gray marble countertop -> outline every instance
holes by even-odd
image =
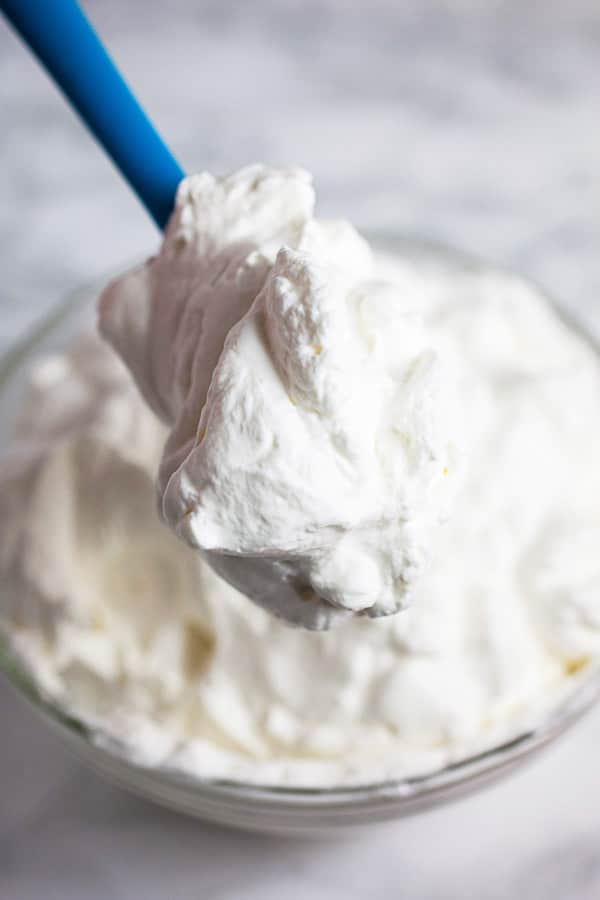
[[[349,216],[359,225],[417,233],[449,242],[531,275],[600,331],[598,201],[600,192],[600,8],[595,0],[533,2],[469,0],[260,0],[245,5],[228,0],[91,0],[83,4],[186,168],[207,167],[220,173],[252,160],[302,165],[314,171],[322,213]],[[596,900],[600,895],[600,709],[532,765],[506,782],[448,808],[330,842],[280,840],[228,832],[170,814],[108,786],[71,759],[57,741],[5,685],[0,685],[0,897],[4,900],[206,900],[404,898],[411,900]],[[80,283],[156,247],[157,235],[136,202],[13,35],[0,22],[0,263],[0,347],[6,346],[51,304]]]

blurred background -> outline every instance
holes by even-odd
[[[257,0],[85,0],[82,4],[186,171],[207,168],[220,174],[257,159],[277,166],[300,165],[314,172],[321,214],[346,216],[360,226],[415,232],[455,244],[528,273],[587,315],[600,286],[598,207],[600,190],[600,8],[594,0]],[[3,286],[0,340],[4,342],[67,290],[156,247],[157,235],[141,208],[17,38],[3,24],[0,28],[0,194],[0,260]]]
[[[81,3],[185,169],[207,168],[221,174],[256,159],[278,166],[301,165],[314,172],[321,214],[348,217],[361,227],[415,233],[453,244],[531,275],[600,330],[600,4],[595,0],[298,0],[85,0]],[[410,900],[515,900],[596,900],[600,895],[600,817],[597,753],[600,742],[600,710],[537,763],[505,783],[462,803],[416,819],[374,829],[359,838],[325,845],[231,834],[163,812],[107,786],[68,757],[43,724],[0,683],[0,897],[4,900],[54,900],[188,898],[356,900],[405,896]],[[159,238],[149,219],[29,54],[0,20],[0,350],[68,291],[155,249]]]

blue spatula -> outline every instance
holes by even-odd
[[[0,9],[41,62],[64,93],[89,129],[106,151],[160,228],[164,227],[173,208],[176,189],[184,173],[131,92],[77,3],[73,0],[1,0]]]

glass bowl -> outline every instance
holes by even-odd
[[[577,677],[572,690],[533,724],[496,746],[427,774],[358,786],[314,789],[250,784],[193,776],[172,770],[144,768],[99,745],[85,724],[43,696],[0,632],[0,669],[20,694],[30,702],[80,759],[115,783],[167,807],[220,824],[280,834],[325,833],[413,814],[458,798],[508,774],[563,734],[600,696],[600,670],[593,668]],[[95,299],[102,284],[92,284],[74,294],[49,313],[28,336],[0,358],[0,447],[6,444],[30,368],[39,359],[63,347],[78,330],[93,321]],[[377,248],[384,252],[402,251],[441,269],[474,274],[493,271],[492,267],[447,248],[409,238],[369,235]],[[600,355],[600,349],[593,338],[567,316],[557,303],[551,301],[568,326],[582,334]],[[0,584],[0,611],[6,607],[6,586]]]

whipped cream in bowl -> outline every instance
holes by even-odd
[[[210,528],[220,550],[248,510],[244,492],[265,469],[261,447],[281,476],[284,460],[272,443],[288,426],[312,437],[297,450],[325,454],[333,418],[322,412],[314,423],[307,396],[319,388],[318,362],[306,353],[260,360],[265,344],[255,334],[263,305],[302,307],[296,264],[273,246],[251,302],[231,340],[205,337],[224,384],[207,385],[205,406],[185,412],[185,378],[177,398],[160,391],[176,361],[157,355],[136,381],[150,376],[157,394],[151,409],[113,350],[94,333],[93,289],[66,319],[5,364],[0,399],[4,422],[16,422],[0,464],[0,513],[12,526],[0,541],[2,666],[83,757],[117,781],[184,811],[243,827],[294,832],[335,827],[397,816],[450,798],[507,770],[560,733],[594,700],[599,688],[600,594],[597,558],[600,428],[600,356],[590,340],[566,324],[538,289],[514,276],[419,243],[390,239],[373,243],[373,256],[353,233],[358,266],[372,265],[368,281],[377,359],[360,361],[361,384],[350,395],[350,412],[364,413],[366,434],[375,420],[382,447],[373,466],[362,465],[362,436],[351,414],[339,432],[357,445],[351,477],[367,478],[363,493],[333,519],[303,503],[302,484],[292,479],[299,535],[309,518],[336,525],[331,546],[338,552],[340,521],[356,523],[372,497],[388,467],[389,407],[369,409],[375,384],[411,386],[392,407],[403,428],[400,485],[422,510],[418,496],[429,501],[410,546],[417,560],[410,589],[393,595],[398,614],[374,617],[352,576],[354,558],[370,549],[364,527],[328,583],[350,582],[354,610],[328,595],[324,632],[292,627],[254,604],[232,586],[236,578],[196,551]],[[213,459],[222,459],[237,488],[221,519],[214,499],[224,484],[214,482],[199,506],[201,540],[184,530],[180,502],[190,482],[209,479]],[[346,357],[364,352],[364,328],[351,319],[343,359],[322,371],[326,403],[333,374],[354,372]],[[240,420],[227,420],[228,401],[236,407],[247,399],[256,427],[239,446]],[[302,476],[311,476],[315,503],[346,482],[321,479],[312,456]],[[402,299],[402,319],[382,326],[391,290]],[[275,490],[259,480],[254,512],[274,502]],[[245,366],[263,382],[234,393]],[[391,373],[386,337],[399,343],[398,370]],[[158,277],[145,266],[115,284]],[[180,326],[190,337],[190,356],[198,334],[189,321]],[[288,383],[284,373],[306,362],[306,382],[297,371]],[[303,394],[283,398],[290,385],[305,385]],[[378,566],[374,578],[393,565],[389,554]],[[341,287],[343,313],[356,310]],[[285,328],[285,315],[271,319],[267,326]],[[362,556],[355,572],[369,572]],[[390,525],[376,522],[380,538]],[[235,467],[248,466],[244,481]]]

